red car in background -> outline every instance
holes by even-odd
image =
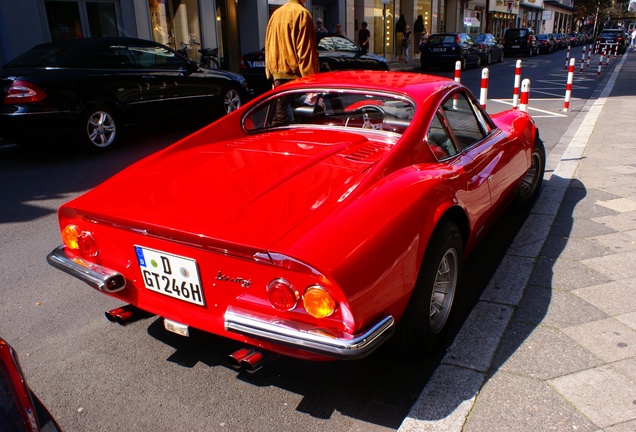
[[[229,356],[235,365],[255,370],[267,352],[315,360],[361,358],[392,338],[396,349],[406,353],[427,353],[443,340],[466,258],[509,203],[523,209],[531,205],[541,186],[545,162],[544,148],[533,119],[525,112],[513,109],[489,117],[466,87],[450,79],[420,74],[365,71],[348,71],[319,74],[278,87],[190,136],[132,166],[58,209],[63,243],[48,255],[49,263],[131,306],[108,312],[110,318],[124,324],[141,310],[164,318],[165,329],[186,335],[194,328],[246,343],[246,348]]]
[[[60,432],[60,427],[40,401],[32,392],[25,378],[15,350],[4,339],[0,338],[0,426],[3,431],[12,432],[37,432],[41,431],[52,432]]]

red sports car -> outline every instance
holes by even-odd
[[[525,111],[509,110],[489,117],[468,89],[450,79],[419,74],[361,71],[323,73],[281,86],[175,144],[139,162],[58,209],[63,243],[47,256],[50,264],[133,306],[107,312],[109,319],[124,323],[141,311],[163,317],[166,329],[187,335],[191,327],[248,344],[230,359],[251,368],[267,352],[308,359],[353,358],[364,357],[391,337],[397,349],[420,353],[431,349],[442,339],[461,277],[463,262],[503,210],[512,203],[521,208],[528,208],[541,188],[546,154],[534,121]]]

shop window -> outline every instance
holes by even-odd
[[[160,43],[167,45],[176,50],[181,50],[190,59],[199,62],[200,58],[200,38],[199,5],[198,0],[148,0],[152,29],[153,40]]]
[[[91,37],[117,37],[118,34],[115,3],[105,2],[87,2],[86,5],[87,14],[90,30]]]
[[[77,38],[91,37],[118,36],[118,26],[116,2],[112,1],[62,0],[46,0],[45,7],[52,42]]]
[[[52,41],[58,41],[84,37],[80,20],[79,5],[77,2],[67,1],[46,1],[45,5]]]

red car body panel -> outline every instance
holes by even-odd
[[[238,311],[259,319],[266,317],[299,326],[304,333],[321,333],[348,340],[390,320],[399,320],[410,297],[429,238],[440,219],[453,212],[465,220],[465,254],[470,252],[513,196],[529,166],[536,128],[528,114],[513,110],[492,117],[493,129],[485,140],[448,161],[438,162],[424,139],[437,105],[462,86],[447,79],[415,74],[376,72],[335,72],[302,79],[271,92],[166,149],[135,164],[89,192],[59,208],[60,228],[72,224],[91,234],[99,250],[97,257],[86,257],[62,247],[57,258],[79,261],[82,266],[110,269],[125,277],[125,287],[106,293],[142,309],[189,326],[288,355],[310,359],[324,359],[326,354],[293,342],[277,343],[228,329],[227,317]],[[241,126],[244,114],[278,92],[304,88],[387,92],[413,101],[416,108],[408,128],[402,135],[325,127],[275,129],[248,134]],[[181,301],[145,288],[135,245],[196,260],[205,305]],[[301,294],[305,287],[319,284],[329,291],[339,306],[329,318],[313,318],[300,306],[285,312],[274,309],[267,299],[267,284],[278,278],[288,279]]]

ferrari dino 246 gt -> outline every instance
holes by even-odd
[[[361,71],[322,73],[278,87],[188,137],[144,159],[58,209],[63,244],[49,254],[48,262],[99,290],[145,312],[163,317],[166,329],[186,334],[192,327],[247,344],[249,348],[312,360],[362,358],[391,338],[396,349],[416,354],[432,350],[441,339],[448,324],[464,261],[507,205],[528,208],[538,193],[544,173],[545,151],[534,121],[527,113],[515,109],[488,116],[467,88],[449,79],[420,74]],[[125,321],[131,312],[124,308],[110,318]]]

